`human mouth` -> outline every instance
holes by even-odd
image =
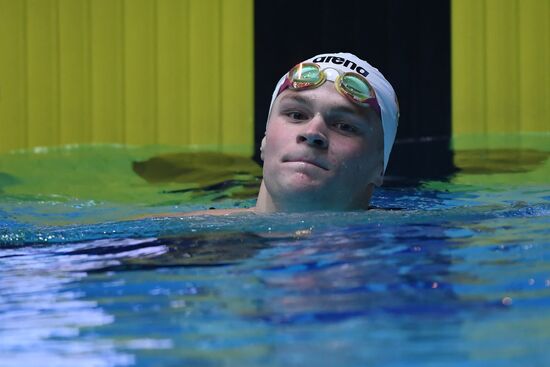
[[[292,158],[288,158],[283,160],[284,163],[301,163],[314,166],[322,169],[328,171],[328,168],[326,164],[317,160],[308,158],[306,157],[294,157]]]

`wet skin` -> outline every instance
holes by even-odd
[[[330,81],[317,88],[299,91],[287,90],[280,95],[275,102],[269,118],[263,151],[264,167],[264,176],[255,212],[327,210],[354,210],[367,208],[374,186],[382,184],[383,160],[383,133],[379,117],[373,110],[357,105],[338,93]]]

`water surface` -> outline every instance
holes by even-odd
[[[362,212],[222,216],[164,217],[160,214],[210,208],[247,207],[253,205],[261,171],[253,162],[235,157],[183,153],[168,147],[70,147],[4,154],[0,159],[0,366],[336,366],[382,365],[387,366],[547,366],[550,362],[545,349],[550,342],[550,170],[548,137],[538,137],[516,144],[482,144],[455,150],[456,175],[412,185],[395,185],[377,190],[373,203],[378,209]],[[158,217],[136,219],[150,214]]]

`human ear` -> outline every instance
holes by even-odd
[[[266,136],[264,136],[261,142],[260,151],[260,157],[263,162],[264,159],[264,150],[266,142]]]

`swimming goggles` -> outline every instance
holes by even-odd
[[[372,108],[377,112],[380,117],[380,107],[377,100],[374,88],[370,84],[365,77],[357,73],[351,72],[341,72],[333,68],[328,68],[321,70],[320,66],[314,63],[300,63],[290,70],[279,90],[277,96],[287,89],[298,90],[316,88],[320,86],[327,80],[334,81],[335,87],[339,93],[359,105]],[[339,74],[334,78],[334,73],[330,72],[331,76],[328,76],[326,71],[334,71]]]

